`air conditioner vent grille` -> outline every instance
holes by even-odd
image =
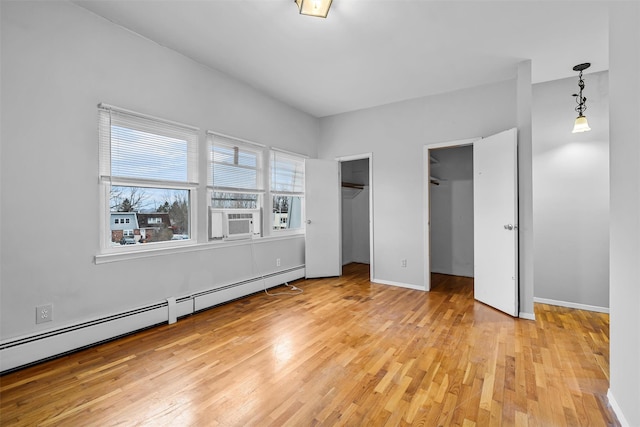
[[[253,215],[252,213],[229,213],[228,216],[229,219],[252,219]]]
[[[228,236],[243,235],[249,235],[246,237],[249,237],[252,231],[252,222],[249,218],[241,221],[237,220],[233,221],[230,220],[228,224]]]

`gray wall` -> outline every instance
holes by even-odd
[[[347,197],[343,192],[342,205],[342,264],[344,265],[352,262],[368,264],[370,262],[369,215],[369,187],[366,187],[352,198],[350,190]]]
[[[584,75],[588,110],[586,114],[592,131],[574,134],[570,132],[577,114],[573,109],[576,105],[571,94],[577,92],[577,77],[533,85],[533,173],[535,274],[535,297],[549,302],[607,311],[609,306],[609,127],[608,72]]]
[[[2,66],[1,253],[1,278],[0,335],[2,340],[85,321],[225,284],[304,264],[304,237],[267,240],[255,246],[255,269],[251,261],[252,250],[249,244],[223,246],[207,244],[206,185],[205,130],[210,129],[315,157],[320,121],[268,97],[231,78],[125,30],[69,2],[2,2]],[[197,201],[200,209],[195,231],[199,244],[197,250],[96,265],[93,258],[100,250],[97,106],[101,102],[200,127],[201,164]],[[53,322],[35,325],[35,306],[53,302]],[[276,269],[275,257],[281,258],[281,267]]]
[[[328,159],[368,152],[373,152],[373,177],[372,188],[374,227],[374,280],[424,289],[426,252],[424,234],[426,219],[424,208],[425,185],[424,180],[423,147],[427,145],[447,141],[491,135],[516,126],[516,87],[515,80],[446,94],[421,98],[321,119],[321,141],[318,149],[320,157]],[[402,268],[401,259],[407,259],[407,266]]]
[[[518,222],[519,294],[519,307],[520,317],[535,319],[534,309],[534,266],[533,221],[533,184],[532,161],[533,154],[532,127],[532,64],[530,59],[519,63],[517,72],[516,111],[516,120],[518,132]]]
[[[431,156],[439,161],[431,165],[431,175],[441,178],[439,185],[431,185],[430,192],[431,208],[430,212],[431,260],[431,272],[471,277],[474,277],[474,257],[473,250],[474,246],[473,209],[473,146],[468,146],[431,150]]]
[[[616,2],[611,8],[609,26],[610,67],[609,71],[610,127],[610,309],[610,382],[609,399],[619,416],[630,426],[640,426],[640,342],[640,97],[640,2]]]

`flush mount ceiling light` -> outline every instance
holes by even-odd
[[[581,132],[590,131],[591,129],[588,124],[587,119],[583,113],[587,109],[586,104],[586,97],[583,97],[583,90],[585,86],[584,81],[582,78],[583,72],[586,69],[590,67],[591,63],[582,63],[584,64],[579,64],[573,67],[573,70],[579,72],[579,80],[578,85],[580,90],[578,94],[573,94],[578,105],[575,109],[576,112],[578,112],[578,116],[575,121],[574,126],[572,133],[577,133]]]
[[[294,0],[297,5],[299,9],[300,14],[312,16],[317,17],[326,18],[330,7],[332,3],[332,0]]]

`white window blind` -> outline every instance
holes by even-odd
[[[271,150],[271,192],[275,194],[285,194],[300,195],[304,194],[304,157],[276,150]]]
[[[103,247],[107,250],[136,251],[139,245],[176,245],[174,239],[190,240],[191,229],[195,216],[190,204],[196,195],[198,179],[198,128],[103,104],[98,107],[99,121],[99,169],[105,201],[101,231],[103,238]],[[163,215],[166,220],[137,222],[140,215]],[[127,226],[127,240],[121,224],[130,223],[129,219],[116,218],[126,212],[136,223]]]
[[[189,126],[132,112],[101,104],[99,108],[100,158],[100,173],[103,178],[127,181],[151,181],[157,183],[198,183],[197,152],[198,129]]]
[[[262,158],[263,148],[259,145],[209,132],[209,162],[208,185],[216,191],[251,192],[264,192],[262,173]]]

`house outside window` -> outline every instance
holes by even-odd
[[[191,208],[191,202],[195,197],[198,177],[197,158],[198,130],[192,127],[103,104],[98,107],[99,116],[100,173],[105,202],[104,214],[109,228],[101,231],[101,235],[105,236],[103,248],[120,246],[125,227],[137,236],[136,229],[142,238],[134,242],[154,243],[161,245],[174,245],[173,234],[191,237],[191,225],[194,221],[195,215]],[[155,223],[151,235],[146,235],[145,228],[138,225],[139,215],[159,213],[167,217]]]
[[[110,238],[113,245],[117,245],[134,244],[136,241],[135,236],[140,234],[140,229],[137,220],[137,216],[135,212],[112,212],[110,215]]]

